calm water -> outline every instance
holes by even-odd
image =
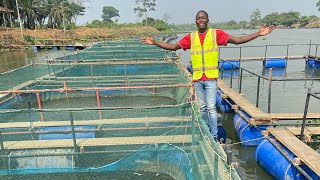
[[[301,81],[299,82],[274,82],[272,87],[271,112],[303,112],[307,89],[311,87],[313,91],[320,91],[320,81]],[[289,55],[304,55],[309,53],[309,43],[320,44],[320,29],[294,29],[286,30],[276,29],[273,33],[265,37],[261,37],[242,46],[273,45],[278,45],[297,44],[289,46]],[[235,144],[230,146],[233,152],[233,159],[240,164],[238,171],[240,175],[243,179],[274,179],[264,171],[256,162],[254,158],[255,148],[248,147],[244,147],[239,144]],[[31,62],[33,58],[39,60],[45,60],[46,56],[62,56],[65,52],[55,52],[35,54],[32,52],[5,52],[0,54],[0,72],[26,65]],[[277,78],[292,77],[298,78],[309,77],[320,77],[320,71],[312,69],[306,69],[304,59],[299,60],[289,60],[287,69],[279,72]],[[255,103],[255,96],[257,79],[254,76],[246,75],[246,79],[243,82],[243,87],[242,92],[251,102]],[[239,140],[232,124],[233,113],[223,114],[222,121],[228,133],[228,139],[229,143],[238,143]],[[242,57],[264,57],[265,53],[265,47],[259,48],[242,48]],[[254,62],[245,62],[240,65],[258,74],[266,75],[267,73],[263,70],[261,60]],[[278,46],[276,47],[268,47],[267,56],[287,56],[287,46]],[[267,82],[262,82],[261,88],[260,101],[259,105],[263,111],[267,111]],[[238,49],[222,48],[220,55],[222,59],[235,58],[239,58],[240,54]],[[314,99],[310,100],[309,112],[319,112],[320,102]],[[252,30],[233,30],[227,32],[235,36],[240,36],[256,32]],[[180,50],[176,53],[180,53],[182,57],[182,63],[186,65],[190,61],[189,52]],[[312,45],[310,49],[310,54],[320,56],[320,47],[316,51],[316,46]],[[236,90],[239,86],[238,79],[234,79],[233,86]],[[228,45],[228,47],[238,47],[234,45]],[[225,81],[229,84],[229,78]],[[306,44],[304,45],[296,45],[298,44]],[[180,35],[182,38],[184,35]]]

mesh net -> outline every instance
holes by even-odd
[[[99,178],[120,179],[239,179],[237,172],[226,163],[226,158],[220,145],[212,138],[206,124],[202,119],[196,104],[192,100],[192,92],[189,78],[179,61],[162,61],[154,60],[133,62],[129,60],[118,62],[66,62],[55,60],[45,64],[40,63],[3,74],[1,89],[0,105],[1,133],[0,179],[95,179]],[[110,44],[97,44],[94,48],[102,48]]]

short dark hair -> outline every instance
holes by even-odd
[[[197,12],[196,16],[196,18],[198,14],[201,13],[201,12],[206,14],[207,18],[209,18],[208,15],[208,13],[206,11],[202,10],[201,10]]]

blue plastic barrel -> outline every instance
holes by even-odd
[[[307,59],[306,60],[306,66],[312,68],[316,67],[315,66],[315,61],[317,61],[313,58],[309,58]]]
[[[315,63],[315,68],[320,68],[320,60],[316,60]]]
[[[52,46],[52,50],[60,50],[60,46]]]
[[[219,60],[219,69],[229,70],[232,69],[239,69],[238,65],[239,67],[240,65],[240,60]],[[232,66],[235,65],[237,66]]]
[[[230,105],[226,102],[226,100],[221,97],[221,93],[222,94],[224,93],[220,90],[218,90],[216,94],[216,106],[220,108],[219,109],[223,112],[233,112],[233,110]]]
[[[291,179],[295,180],[302,179],[306,179],[285,157],[282,153],[281,153],[266,139],[265,138],[258,146],[256,150],[255,157],[257,162],[270,174],[277,179]],[[310,168],[305,165],[301,165],[300,167],[308,173],[312,178],[313,179],[320,179],[320,177],[315,174]],[[285,147],[281,145],[281,146],[287,153],[291,160],[293,160],[296,156],[292,153]]]
[[[221,126],[218,125],[218,129],[217,138],[218,141],[224,143],[226,142],[226,133],[225,129]]]
[[[35,52],[41,51],[40,50],[40,46],[32,46],[32,50]]]
[[[244,146],[258,146],[258,144],[264,139],[260,139],[263,137],[261,133],[262,130],[266,130],[267,126],[253,126],[247,123],[247,121],[246,121],[236,113],[233,119],[233,124],[240,140]],[[250,117],[247,113],[242,110],[239,111],[248,119],[250,119]]]
[[[66,50],[73,50],[71,51],[76,50],[76,47],[71,45],[70,45],[68,46],[66,46]]]
[[[189,63],[186,68],[188,71],[189,72],[192,74],[193,72],[192,68],[192,64],[190,63]]]
[[[286,67],[287,63],[287,60],[284,58],[266,58],[263,62],[263,66],[266,68],[282,68]]]
[[[55,132],[57,133],[43,134],[39,134],[38,137],[39,140],[44,140],[61,139],[72,139],[72,133],[70,132],[66,133],[62,132]],[[41,131],[49,132],[52,131],[71,131],[71,127],[69,126],[62,126],[60,127],[43,127],[38,129]],[[94,138],[96,137],[96,133],[94,132],[76,132],[75,134],[76,138]],[[75,126],[75,131],[79,130],[83,130],[88,131],[96,129],[96,127],[92,126]]]

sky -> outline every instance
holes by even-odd
[[[218,0],[156,0],[156,11],[148,12],[148,17],[159,19],[163,19],[165,13],[171,17],[168,22],[171,24],[176,24],[193,23],[195,19],[195,14],[200,10],[208,11],[210,22],[227,22],[233,20],[238,21],[249,20],[250,16],[255,9],[260,9],[262,17],[273,12],[279,12],[279,13],[291,11],[297,11],[304,15],[308,16],[315,15],[320,17],[320,11],[317,10],[316,5],[319,0]],[[86,10],[85,15],[78,17],[77,24],[84,24],[96,19],[101,21],[102,9],[105,6],[112,6],[118,10],[121,17],[117,17],[119,23],[132,23],[139,22],[143,19],[137,17],[132,10],[136,7],[135,0],[86,0],[85,4]]]

